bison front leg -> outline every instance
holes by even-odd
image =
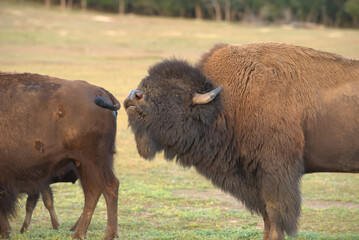
[[[49,213],[51,218],[51,224],[52,222],[53,229],[58,230],[59,226],[59,224],[57,216],[54,209],[53,198],[52,190],[51,189],[49,185],[48,185],[44,187],[44,188],[41,192],[43,202]]]
[[[263,239],[261,240],[268,240],[270,232],[271,225],[270,222],[269,218],[266,212],[265,214],[261,214],[263,215],[264,227]]]
[[[301,199],[299,187],[300,179],[301,175],[299,170],[292,175],[288,175],[284,177],[277,173],[276,175],[269,175],[264,177],[263,190],[263,197],[265,204],[265,210],[268,218],[264,218],[265,226],[265,235],[267,235],[269,240],[285,240],[284,233],[285,232],[289,235],[295,234],[296,232],[301,209]]]
[[[38,192],[39,193],[29,194],[26,203],[26,216],[21,229],[20,232],[20,233],[24,233],[28,228],[30,226],[32,214],[37,202],[39,198],[40,193]]]
[[[285,240],[283,228],[279,226],[278,222],[275,222],[272,224],[268,215],[266,211],[263,215],[264,227],[264,231],[262,240]],[[272,219],[276,219],[275,221],[279,220],[278,216],[274,216],[274,214],[271,210],[270,213]]]
[[[283,224],[281,220],[281,216],[279,215],[279,211],[271,207],[267,207],[266,210],[268,214],[268,220],[270,223],[270,228],[269,233],[267,232],[268,235],[267,240],[285,240]],[[266,233],[266,228],[265,231]]]

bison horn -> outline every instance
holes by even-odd
[[[195,93],[193,97],[192,102],[195,104],[205,104],[211,102],[216,96],[220,91],[222,87],[223,86],[220,86],[215,89],[207,93],[203,94]]]

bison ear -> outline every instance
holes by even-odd
[[[222,86],[220,86],[215,89],[207,93],[203,94],[195,93],[192,99],[193,104],[206,104],[210,102],[215,98],[222,88]]]

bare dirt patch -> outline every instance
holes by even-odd
[[[179,190],[173,191],[174,195],[190,199],[203,199],[208,200],[212,199],[220,201],[226,203],[224,207],[237,210],[245,210],[245,206],[233,197],[226,193],[225,193],[218,189],[209,189],[205,191],[185,190]],[[303,206],[314,209],[318,210],[325,209],[333,207],[348,209],[359,209],[359,204],[355,203],[342,202],[336,201],[331,201],[309,200],[303,200]]]
[[[335,207],[347,209],[359,209],[359,204],[355,203],[344,202],[334,201],[330,201],[312,200],[303,200],[303,206],[305,206],[309,208],[321,210],[319,209],[325,209],[333,207]]]

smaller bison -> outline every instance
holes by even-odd
[[[53,229],[58,230],[59,226],[58,218],[54,209],[53,198],[52,191],[50,185],[54,183],[65,182],[71,182],[74,184],[78,179],[76,167],[75,167],[74,163],[71,162],[63,168],[51,175],[49,179],[45,179],[38,183],[34,186],[32,186],[27,183],[22,184],[24,189],[19,189],[20,193],[27,193],[28,197],[26,203],[26,216],[21,229],[20,232],[23,233],[29,228],[31,221],[32,214],[34,210],[41,192],[43,202],[48,211],[49,212]]]
[[[117,210],[119,182],[113,172],[113,156],[115,152],[115,141],[117,116],[116,111],[120,108],[120,104],[112,94],[104,89],[90,84],[84,81],[71,81],[35,74],[26,73],[22,74],[0,73],[0,191],[0,235],[4,238],[8,237],[10,232],[9,216],[15,213],[16,201],[19,193],[48,179],[68,164],[75,164],[84,194],[84,206],[82,214],[73,228],[74,232],[72,238],[85,238],[93,214],[99,198],[103,193],[107,206],[107,227],[104,239],[111,240],[118,235],[117,226]]]
[[[201,174],[211,180],[213,184],[240,200],[250,211],[262,215],[264,222],[264,240],[283,240],[285,232],[290,235],[296,233],[301,207],[300,181],[303,174],[317,172],[359,172],[359,61],[347,59],[337,55],[307,48],[275,43],[262,43],[258,44],[236,45],[219,44],[203,56],[195,68],[183,61],[166,60],[150,68],[149,73],[141,82],[136,90],[132,91],[124,103],[128,116],[130,126],[134,134],[139,154],[146,159],[152,159],[157,152],[164,151],[165,158],[169,160],[174,159],[180,164],[186,167],[193,167]]]

